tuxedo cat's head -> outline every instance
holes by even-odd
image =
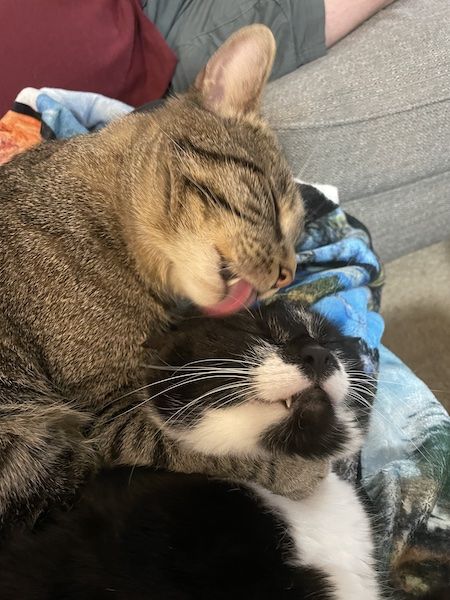
[[[267,452],[310,457],[339,457],[352,454],[359,448],[367,423],[372,392],[370,380],[365,381],[359,364],[355,341],[345,338],[323,318],[299,305],[279,299],[267,306],[224,319],[192,318],[186,320],[163,340],[161,353],[162,365],[151,370],[152,388],[151,400],[161,427],[171,436],[194,450],[213,455],[260,455]],[[154,382],[163,372],[165,377],[155,386]]]
[[[137,199],[135,205],[139,226],[133,238],[134,245],[140,245],[140,265],[153,264],[159,271],[158,276],[173,294],[188,299],[211,315],[224,316],[252,303],[256,296],[265,297],[291,282],[295,268],[295,244],[303,223],[303,205],[289,169],[274,135],[259,114],[260,98],[271,69],[275,53],[275,41],[269,29],[261,24],[240,29],[222,45],[207,63],[188,92],[167,101],[164,106],[153,113],[150,119],[156,136],[151,139],[158,163],[153,165],[148,180],[153,187],[156,180],[162,195],[149,206],[148,192]],[[139,115],[143,121],[149,116]]]

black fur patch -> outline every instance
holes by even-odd
[[[293,414],[289,419],[275,426],[263,436],[262,444],[271,451],[284,453],[290,455],[300,455],[306,458],[320,458],[331,457],[344,448],[349,441],[347,432],[337,418],[330,401],[326,394],[320,390],[314,389],[301,394],[293,400]]]
[[[302,197],[305,209],[305,224],[311,223],[331,212],[336,209],[336,204],[334,203],[328,198],[318,189],[312,185],[304,183],[297,183],[297,185]]]
[[[112,598],[131,600],[252,600],[330,600],[334,597],[324,574],[311,567],[292,567],[287,564],[290,540],[283,523],[264,508],[246,489],[230,483],[211,481],[201,475],[177,475],[138,468],[106,471],[84,489],[82,498],[72,511],[54,515],[33,534],[20,533],[0,554],[0,597],[4,600],[99,600]]]

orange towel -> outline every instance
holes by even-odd
[[[42,141],[42,137],[40,133],[41,127],[40,119],[10,110],[4,116],[0,121],[0,164],[7,162],[15,155]]]

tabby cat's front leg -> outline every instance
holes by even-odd
[[[290,456],[279,454],[264,458],[256,458],[245,456],[209,456],[188,450],[171,441],[165,440],[164,444],[169,460],[168,468],[173,471],[188,473],[200,472],[211,476],[234,481],[258,484],[274,493],[288,497],[294,500],[299,500],[310,495],[315,489],[330,472],[330,462],[326,460],[312,459],[306,459],[299,456]]]
[[[18,523],[31,526],[42,511],[55,504],[60,504],[71,500],[78,487],[89,473],[95,470],[98,460],[90,441],[84,437],[83,430],[88,422],[88,416],[69,407],[56,397],[32,394],[29,389],[18,385],[12,386],[3,385],[0,389],[0,538],[13,526]]]
[[[200,473],[224,479],[243,482],[256,483],[276,493],[298,500],[309,495],[330,471],[330,461],[307,459],[282,455],[274,455],[266,459],[240,456],[212,456],[190,450],[169,438],[156,426],[152,418],[152,412],[144,406],[135,408],[123,404],[111,406],[96,419],[94,434],[97,446],[107,465],[150,466],[185,473]]]

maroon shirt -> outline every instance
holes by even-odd
[[[156,28],[143,13],[139,0],[0,0],[0,117],[10,108],[18,92],[25,87],[56,87],[82,91],[98,92],[136,106],[162,96],[169,85],[176,63],[176,57]]]

